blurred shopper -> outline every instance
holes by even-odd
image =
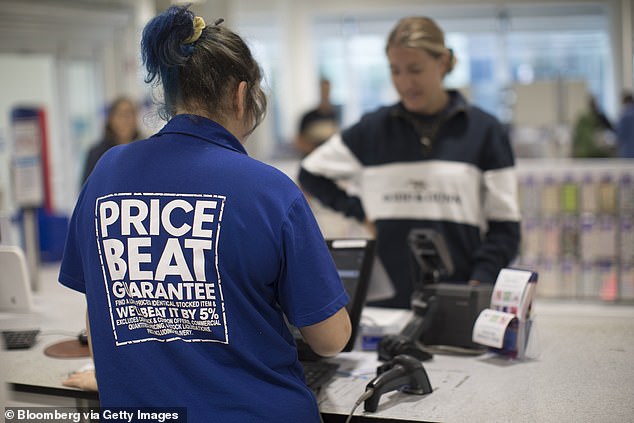
[[[432,228],[446,240],[455,266],[455,272],[444,280],[465,283],[494,283],[500,269],[508,265],[518,253],[520,231],[514,158],[508,136],[497,119],[467,102],[458,91],[444,89],[443,78],[454,68],[455,56],[445,45],[443,32],[432,19],[424,17],[409,17],[399,21],[388,37],[386,49],[393,84],[400,98],[399,102],[363,116],[359,122],[332,137],[302,161],[299,179],[303,189],[331,208],[362,221],[366,220],[375,225],[378,254],[396,290],[396,297],[372,305],[409,308],[413,288],[407,239],[412,228]],[[338,182],[345,180],[359,180],[358,196],[342,190]]]
[[[634,158],[634,101],[632,93],[628,91],[623,93],[622,98],[622,109],[616,130],[619,156],[623,158]]]
[[[295,146],[303,156],[307,155],[324,142],[339,130],[340,120],[340,109],[331,103],[330,96],[331,85],[329,80],[325,79],[320,79],[320,103],[316,108],[305,113],[302,117],[300,122],[299,131],[296,137]]]
[[[103,138],[89,150],[85,163],[82,179],[82,184],[84,183],[92,171],[100,157],[109,149],[114,146],[128,143],[140,138],[140,133],[137,117],[138,113],[136,104],[130,99],[126,97],[119,97],[112,102],[108,109],[107,117],[105,122]]]
[[[595,97],[591,95],[588,98],[587,110],[579,116],[575,124],[573,135],[573,141],[572,156],[576,158],[604,158],[614,156],[614,130],[613,126],[609,120],[599,107]]]

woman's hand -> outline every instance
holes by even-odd
[[[68,376],[68,378],[62,381],[62,385],[70,387],[75,387],[87,391],[96,391],[98,390],[96,378],[94,370],[88,370],[82,371],[75,372]]]

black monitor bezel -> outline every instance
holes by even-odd
[[[359,273],[358,283],[353,296],[350,299],[351,306],[347,308],[349,315],[352,329],[350,339],[342,351],[347,352],[351,351],[354,347],[360,324],[361,317],[366,301],[374,259],[376,243],[374,239],[354,238],[333,238],[326,240],[329,250],[340,249],[352,249],[356,250],[362,247],[365,251]]]

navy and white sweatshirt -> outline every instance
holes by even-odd
[[[444,111],[432,116],[411,114],[400,104],[384,107],[366,115],[356,124],[331,138],[302,161],[299,180],[304,190],[329,207],[361,221],[367,218],[376,224],[377,251],[396,290],[396,297],[371,305],[409,308],[413,287],[409,249],[406,240],[412,228],[433,228],[444,237],[454,264],[454,272],[443,280],[462,283],[472,280],[493,284],[500,269],[508,265],[517,255],[520,238],[520,217],[517,196],[517,181],[512,150],[508,137],[501,125],[494,117],[471,105],[456,91],[449,91],[450,101]],[[342,189],[341,181],[347,181],[348,188]]]

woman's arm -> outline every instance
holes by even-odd
[[[361,172],[362,166],[360,162],[348,148],[343,141],[340,134],[336,134],[314,151],[302,161],[299,176],[299,182],[303,190],[316,198],[325,206],[361,221],[365,220],[365,213],[359,198],[348,194],[345,190],[338,186],[336,181],[349,179]]]
[[[331,357],[342,351],[348,342],[351,335],[351,325],[348,313],[345,307],[343,307],[330,317],[320,322],[313,325],[299,328],[304,339],[315,353],[325,357]]]

